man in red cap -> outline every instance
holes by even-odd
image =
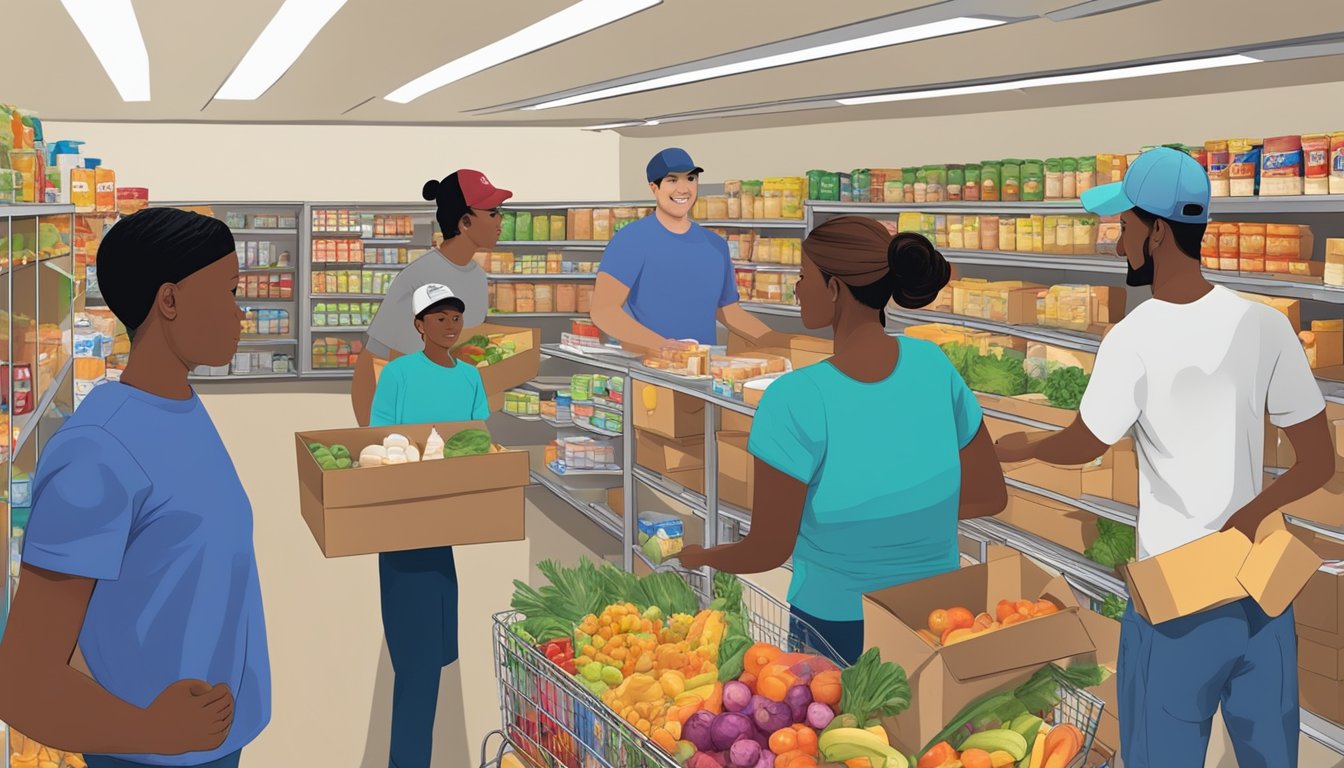
[[[501,222],[498,208],[513,195],[511,191],[496,188],[482,172],[462,168],[442,180],[430,180],[423,186],[422,197],[437,204],[436,218],[444,238],[443,242],[400,272],[393,281],[370,326],[366,343],[357,360],[352,387],[352,400],[358,424],[368,426],[378,372],[385,363],[403,354],[413,354],[423,349],[423,341],[405,318],[413,316],[412,303],[414,292],[426,283],[445,285],[466,304],[463,338],[470,338],[472,328],[484,323],[489,305],[487,273],[473,259],[475,252],[492,250],[499,241]]]

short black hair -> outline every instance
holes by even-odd
[[[442,180],[430,180],[422,187],[422,196],[424,200],[437,203],[436,218],[445,241],[461,235],[460,224],[463,218],[472,212],[472,208],[467,204],[458,179],[458,174],[455,172]]]
[[[1200,260],[1203,239],[1207,228],[1207,223],[1192,223],[1174,222],[1137,207],[1131,210],[1145,224],[1150,226],[1160,218],[1170,228],[1180,251],[1186,256],[1196,260]]]
[[[465,304],[461,298],[453,296],[434,303],[417,314],[415,319],[421,321],[428,315],[451,308],[461,313],[465,313]]]

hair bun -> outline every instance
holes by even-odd
[[[949,282],[951,274],[950,264],[927,238],[915,233],[899,233],[892,240],[888,248],[889,269],[894,278],[892,295],[897,304],[908,309],[918,309],[928,306]]]
[[[425,201],[435,201],[437,200],[441,182],[435,179],[431,179],[424,184],[422,191],[422,196]]]

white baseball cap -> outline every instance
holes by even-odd
[[[418,318],[427,310],[439,304],[447,302],[456,307],[460,311],[465,311],[465,303],[452,292],[446,285],[431,283],[423,285],[415,290],[412,300],[413,313]]]

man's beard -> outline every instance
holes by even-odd
[[[1152,285],[1154,281],[1155,267],[1150,250],[1150,238],[1146,237],[1144,241],[1142,250],[1143,256],[1143,264],[1136,269],[1127,263],[1127,274],[1126,281],[1127,285],[1136,287]]]

